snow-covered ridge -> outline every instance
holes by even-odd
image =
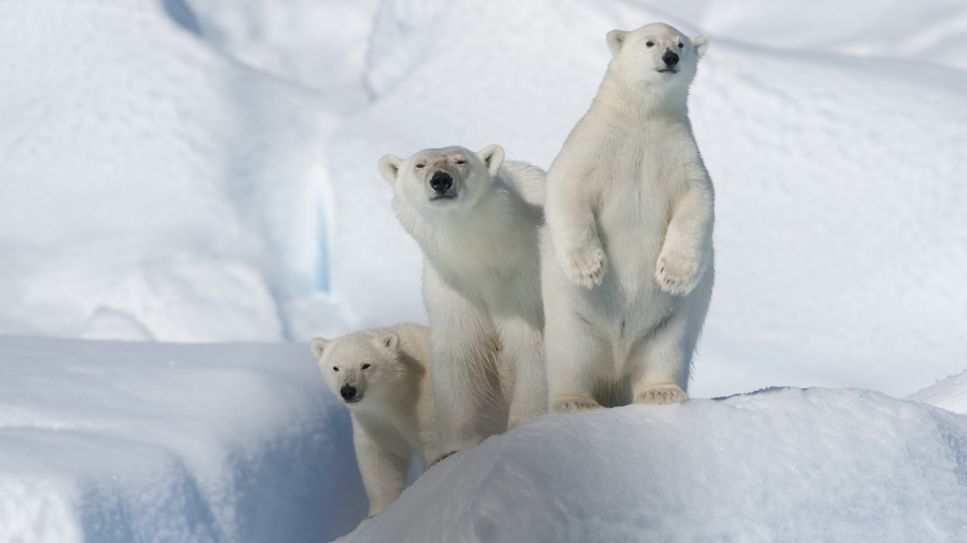
[[[958,374],[950,376],[930,386],[911,395],[908,399],[922,402],[967,415],[967,370]]]
[[[568,542],[659,541],[955,541],[967,531],[967,418],[928,406],[862,390],[779,389],[717,401],[697,399],[677,406],[632,406],[584,414],[544,417],[442,462],[419,479],[398,501],[346,537],[343,542],[494,541]]]
[[[193,542],[316,542],[346,533],[365,515],[367,504],[353,454],[348,416],[327,391],[305,345],[232,344],[228,345],[173,345],[0,337],[0,541],[42,543],[164,541]]]

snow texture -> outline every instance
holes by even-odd
[[[170,541],[185,542],[318,542],[346,533],[366,514],[367,503],[351,446],[349,415],[325,389],[308,349],[302,345],[171,345],[5,337],[0,344],[0,542],[42,543]]]
[[[951,376],[911,395],[909,399],[926,403],[952,411],[967,415],[967,370],[959,374]]]
[[[868,391],[816,389],[775,389],[718,400],[695,400],[676,406],[632,406],[583,414],[544,417],[442,462],[405,491],[402,498],[344,539],[346,543],[390,541],[482,541],[576,542],[653,541],[956,541],[967,531],[967,417]]]

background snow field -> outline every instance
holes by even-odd
[[[325,389],[305,344],[283,343],[404,321],[426,322],[420,294],[421,255],[392,214],[390,190],[374,166],[385,152],[405,157],[426,146],[503,144],[509,157],[548,167],[595,92],[608,60],[605,32],[661,20],[711,40],[689,100],[695,133],[716,187],[716,287],[690,390],[694,398],[726,396],[772,386],[858,388],[879,391],[790,389],[663,408],[632,407],[572,417],[547,417],[446,461],[418,481],[396,504],[352,534],[350,540],[507,540],[511,534],[546,540],[697,539],[947,541],[967,532],[967,343],[967,152],[967,5],[959,0],[819,0],[807,3],[619,0],[129,0],[8,0],[0,3],[0,336],[0,541],[316,541],[346,534],[365,516],[366,503],[350,443],[348,414]]]

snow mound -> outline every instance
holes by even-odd
[[[911,395],[909,399],[922,402],[963,414],[967,414],[967,370],[959,374],[951,376]]]
[[[863,390],[775,389],[718,401],[694,400],[678,406],[633,406],[579,415],[547,416],[447,460],[424,475],[398,501],[344,539],[348,542],[389,541],[531,541],[538,542],[685,541],[947,541],[960,539],[967,528],[967,417]]]
[[[0,142],[0,174],[4,191],[0,209],[0,332],[179,341],[275,340],[285,337],[287,325],[275,300],[319,289],[319,269],[326,255],[319,241],[322,235],[324,163],[316,152],[335,120],[320,98],[232,60],[190,31],[191,11],[178,0],[143,0],[114,4],[87,0],[15,1],[0,4]]]
[[[0,541],[43,543],[162,541],[201,542],[314,542],[344,534],[365,516],[367,503],[351,446],[351,430],[347,413],[326,390],[305,345],[173,345],[0,337]]]

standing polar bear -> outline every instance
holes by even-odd
[[[394,208],[404,228],[414,237],[424,252],[424,297],[429,318],[433,384],[444,455],[471,447],[490,435],[500,433],[511,428],[547,412],[546,382],[543,360],[543,314],[540,285],[539,229],[543,221],[542,207],[544,172],[532,165],[505,161],[503,148],[493,144],[476,153],[461,147],[422,150],[404,160],[388,155],[379,160],[380,174],[395,187]]]
[[[427,327],[411,324],[402,324],[391,328],[364,330],[332,340],[314,338],[310,345],[329,388],[346,403],[352,416],[353,438],[357,461],[370,504],[369,513],[370,518],[398,498],[404,489],[411,458],[417,458],[425,468],[438,454],[438,436],[431,390]]]
[[[702,328],[712,292],[713,188],[696,144],[687,114],[687,91],[708,44],[703,37],[690,38],[666,24],[651,24],[630,32],[614,30],[606,37],[613,56],[592,106],[570,134],[548,174],[546,203],[547,239],[543,248],[543,292],[547,322],[545,332],[550,402],[555,412],[569,412],[622,403],[668,403],[684,401],[693,352]]]

